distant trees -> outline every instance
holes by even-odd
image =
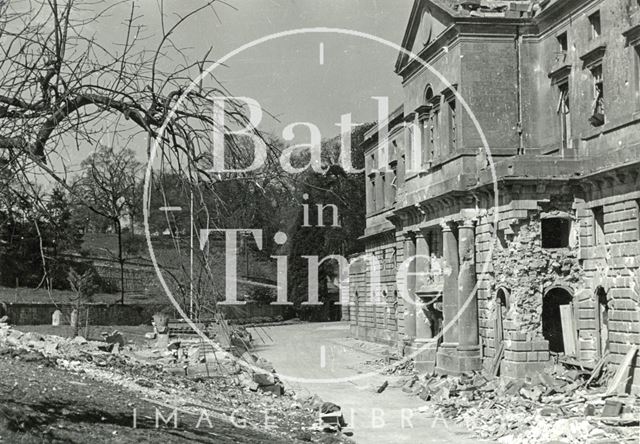
[[[56,187],[48,196],[40,191],[37,200],[26,199],[21,188],[15,186],[7,189],[5,193],[0,193],[0,285],[10,286],[19,285],[36,287],[45,284],[45,277],[53,288],[67,288],[68,263],[61,253],[79,249],[81,241],[80,228],[73,216],[67,193],[62,188]]]
[[[124,303],[124,268],[125,264],[123,238],[123,220],[128,217],[132,227],[134,222],[134,216],[139,213],[141,206],[139,187],[139,180],[142,164],[136,160],[133,150],[125,149],[117,150],[110,146],[100,145],[96,151],[82,161],[81,165],[84,171],[74,186],[75,191],[92,209],[99,216],[108,220],[117,236],[118,240],[118,253],[117,257],[120,267],[120,281],[121,303]]]
[[[338,164],[340,148],[340,136],[323,142],[322,163],[327,168],[325,174],[316,173],[310,170],[305,171],[296,179],[296,193],[299,197],[305,194],[309,197],[301,203],[309,205],[309,226],[304,226],[302,205],[298,205],[297,210],[296,223],[290,237],[291,249],[289,253],[289,291],[292,295],[292,300],[299,302],[307,299],[308,291],[308,262],[301,256],[308,255],[316,255],[321,259],[326,256],[334,254],[345,257],[358,251],[360,246],[358,239],[364,232],[366,216],[365,182],[364,173],[346,173]],[[357,169],[364,168],[364,156],[362,144],[365,133],[373,124],[364,124],[355,128],[351,136],[353,166]],[[319,267],[319,289],[321,301],[326,298],[326,280],[338,277],[336,263],[328,260]],[[326,209],[323,219],[324,226],[318,226],[318,217],[317,204],[326,205],[333,204],[337,209],[339,227],[333,227],[333,209]]]

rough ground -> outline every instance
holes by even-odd
[[[0,442],[14,443],[25,442],[123,442],[246,442],[251,443],[274,442],[346,442],[346,437],[316,431],[313,426],[316,416],[289,396],[277,397],[267,393],[249,391],[239,386],[237,377],[219,374],[212,378],[188,378],[167,373],[159,366],[141,362],[124,353],[116,354],[96,350],[96,343],[76,341],[31,333],[23,334],[0,326]],[[163,424],[177,407],[178,426],[174,427],[173,418]],[[157,413],[163,416],[156,427]],[[134,410],[136,425],[134,429]]]
[[[341,406],[353,438],[357,443],[446,443],[473,443],[484,439],[506,443],[550,443],[583,444],[640,443],[640,398],[625,392],[625,383],[609,393],[611,372],[598,372],[589,386],[586,379],[590,372],[557,364],[536,378],[512,380],[473,373],[457,377],[421,376],[413,375],[411,365],[401,365],[394,372],[388,364],[389,351],[387,347],[350,338],[347,323],[324,323],[259,328],[253,329],[254,337],[260,334],[267,339],[258,348],[260,354],[270,360],[281,373],[280,378],[288,381],[298,391],[307,390]]]
[[[336,322],[255,328],[252,332],[254,338],[264,337],[264,343],[257,339],[256,352],[271,361],[279,372],[281,378],[299,392],[317,393],[323,400],[341,405],[345,419],[349,426],[346,430],[353,432],[352,439],[359,443],[457,443],[462,444],[483,442],[474,438],[462,427],[441,417],[434,417],[423,412],[426,403],[417,397],[403,392],[400,387],[408,379],[406,375],[386,375],[375,372],[366,376],[372,369],[368,362],[381,357],[386,347],[355,340],[348,337],[348,323]],[[381,394],[376,391],[386,380],[390,384]]]

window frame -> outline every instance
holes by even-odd
[[[589,26],[589,41],[597,40],[602,34],[602,29],[601,14],[599,9],[588,16]]]

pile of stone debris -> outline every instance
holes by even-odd
[[[407,382],[403,390],[417,395],[425,401],[432,401],[421,411],[431,416],[446,418],[463,424],[481,438],[494,439],[504,443],[555,442],[582,443],[587,442],[636,442],[639,433],[640,399],[618,390],[611,390],[611,384],[615,376],[608,380],[606,371],[600,378],[587,378],[590,373],[557,365],[546,373],[524,380],[510,380],[485,376],[481,374],[470,374],[457,377],[432,377],[422,381],[416,377]]]
[[[20,331],[0,322],[0,355],[41,366],[61,368],[97,381],[108,382],[139,394],[142,398],[160,405],[176,407],[197,416],[202,408],[212,412],[233,411],[247,423],[259,425],[265,421],[261,415],[267,412],[279,431],[285,431],[289,436],[302,441],[318,441],[331,432],[331,442],[349,441],[341,431],[345,424],[339,406],[322,400],[316,395],[297,394],[280,381],[271,363],[246,351],[237,357],[235,350],[222,350],[197,339],[174,338],[160,348],[156,341],[149,341],[148,347],[133,344],[116,331],[102,335],[104,341],[91,341],[79,336],[71,338]],[[184,359],[188,360],[188,372],[184,371]]]

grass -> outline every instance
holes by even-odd
[[[4,287],[0,286],[0,302],[11,303],[53,303],[70,303],[75,302],[76,293],[66,290],[52,290],[50,295],[47,290],[42,288],[36,289],[22,287],[14,288]],[[169,302],[167,297],[162,293],[148,295],[137,293],[125,293],[125,304],[155,303],[162,303]],[[93,296],[92,302],[112,304],[120,301],[120,293],[98,293]]]

